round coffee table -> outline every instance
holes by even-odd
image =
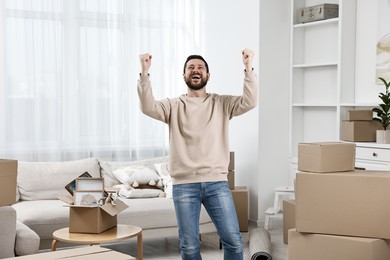
[[[137,226],[129,225],[117,225],[117,226],[107,230],[101,233],[96,234],[88,233],[70,233],[68,228],[64,228],[57,230],[53,233],[53,239],[51,247],[52,252],[56,250],[56,246],[58,241],[69,243],[84,244],[95,245],[99,245],[103,243],[109,243],[116,242],[131,238],[137,236],[138,255],[138,259],[142,260],[143,256],[142,241],[142,228]]]

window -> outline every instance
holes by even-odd
[[[155,99],[177,96],[185,91],[182,76],[182,67],[187,56],[202,49],[200,1],[148,0],[47,0],[26,1],[22,0],[6,0],[0,8],[0,18],[4,27],[0,29],[0,87],[0,156],[4,158],[14,158],[20,160],[37,161],[74,159],[92,156],[109,160],[128,160],[168,154],[168,127],[160,122],[147,117],[140,112],[136,87],[139,70],[139,53],[148,52],[153,55],[151,75]]]

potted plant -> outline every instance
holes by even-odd
[[[384,83],[385,87],[385,93],[381,92],[379,93],[379,97],[382,101],[383,102],[379,104],[379,107],[376,107],[371,110],[376,113],[376,116],[372,119],[380,122],[383,128],[383,130],[377,130],[377,134],[376,137],[377,143],[390,143],[390,129],[388,129],[390,124],[390,81],[386,81],[384,78],[380,77],[378,79],[382,81]]]

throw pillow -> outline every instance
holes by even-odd
[[[162,180],[163,181],[164,191],[166,194],[166,198],[172,198],[172,192],[173,186],[171,177],[169,172],[168,163],[158,163],[160,164],[155,164],[155,168],[156,168],[158,174]]]
[[[99,160],[99,164],[101,168],[101,175],[104,179],[104,186],[107,187],[112,187],[115,185],[120,184],[120,181],[114,176],[113,171],[117,169],[126,167],[132,165],[143,165],[145,166],[153,169],[155,163],[161,163],[166,162],[169,160],[168,156],[163,156],[165,157],[157,157],[140,160],[130,161],[119,162],[109,161],[105,161]]]
[[[165,193],[161,190],[157,189],[136,189],[131,187],[131,186],[124,184],[120,185],[117,185],[117,187],[120,186],[120,188],[118,194],[120,197],[125,198],[133,199],[138,198],[147,198],[164,197]]]
[[[162,189],[162,181],[157,173],[153,170],[145,166],[141,165],[133,165],[123,168],[117,169],[113,171],[114,176],[122,183],[132,186],[133,188],[137,188],[141,185],[146,184],[153,186],[156,186]]]

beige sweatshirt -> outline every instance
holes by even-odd
[[[157,101],[155,99],[152,92],[151,83],[148,76],[140,76],[138,83],[138,92],[140,100],[140,106],[143,113],[153,118],[161,121],[169,125],[169,142],[170,146],[169,167],[174,185],[178,184],[204,182],[226,181],[227,177],[229,160],[229,121],[232,117],[240,115],[252,109],[257,105],[258,93],[258,83],[255,71],[245,72],[243,91],[243,96],[220,95],[216,94],[209,94],[205,97],[190,97],[186,95],[182,95],[176,98],[169,98]]]

